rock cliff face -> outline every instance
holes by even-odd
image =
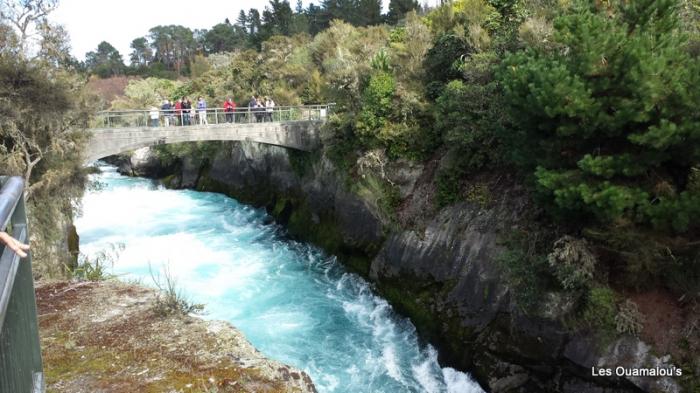
[[[569,331],[560,323],[553,305],[543,304],[538,315],[525,314],[514,304],[512,292],[495,260],[501,249],[497,241],[502,232],[523,224],[521,218],[531,207],[517,186],[505,189],[488,208],[476,203],[460,203],[433,213],[423,195],[425,185],[420,181],[431,168],[405,165],[390,170],[392,179],[408,202],[401,213],[420,218],[408,229],[401,229],[383,216],[371,196],[351,191],[353,187],[326,158],[309,153],[290,152],[282,148],[242,142],[224,145],[215,156],[182,161],[167,179],[168,186],[226,193],[243,202],[265,207],[292,235],[314,243],[337,255],[351,268],[375,282],[378,290],[401,312],[411,318],[423,336],[437,347],[444,362],[472,373],[486,390],[496,392],[679,392],[677,384],[671,378],[597,377],[592,375],[592,367],[670,367],[669,359],[656,357],[643,342],[628,336],[603,346],[591,333]],[[132,173],[144,173],[136,165],[131,162]]]

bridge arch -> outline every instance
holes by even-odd
[[[318,147],[320,139],[319,135],[323,120],[302,120],[298,121],[262,123],[231,123],[204,125],[160,127],[95,128],[91,130],[91,136],[86,149],[85,162],[92,162],[101,158],[144,147],[184,142],[207,141],[249,141],[279,146],[304,151],[311,151]]]

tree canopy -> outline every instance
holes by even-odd
[[[700,119],[695,108],[700,99],[697,84],[700,80],[700,67],[684,48],[687,42],[687,36],[679,31],[675,2],[670,0],[639,0],[628,3],[617,3],[611,8],[593,4],[580,4],[554,22],[554,46],[534,48],[507,57],[499,74],[504,86],[507,103],[518,123],[518,132],[511,135],[515,158],[521,164],[534,169],[538,188],[552,199],[556,207],[572,216],[584,216],[606,223],[624,219],[643,224],[651,224],[658,229],[684,232],[700,224],[700,199],[695,168],[700,164]]]
[[[124,73],[126,67],[124,63],[121,55],[117,49],[109,43],[103,40],[98,46],[96,50],[86,53],[86,58],[85,62],[87,69],[103,78]]]

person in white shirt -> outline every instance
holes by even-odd
[[[275,102],[269,97],[265,97],[265,108],[268,121],[272,122],[273,120],[273,115],[275,104]]]
[[[160,114],[158,108],[154,107],[151,107],[149,114],[150,120],[150,126],[153,127],[158,127],[159,125],[159,118]]]
[[[199,113],[199,124],[202,125],[206,125],[208,124],[207,117],[207,106],[206,102],[203,97],[199,96],[197,104],[197,109]]]

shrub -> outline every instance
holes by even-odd
[[[608,287],[599,286],[590,289],[586,301],[586,306],[583,315],[583,319],[592,326],[597,327],[608,334],[616,329],[617,299],[614,291]]]
[[[432,48],[427,53],[424,60],[426,95],[431,99],[435,99],[441,95],[444,85],[449,81],[460,77],[459,62],[462,56],[469,54],[471,50],[464,39],[454,34],[444,34],[436,38]]]
[[[440,168],[435,179],[437,192],[436,199],[438,207],[443,207],[457,202],[462,199],[461,190],[461,183],[460,179],[464,172],[457,167],[452,166]]]
[[[621,304],[615,317],[615,323],[617,332],[623,334],[629,334],[637,336],[642,331],[644,317],[640,312],[636,303],[628,299]]]
[[[465,200],[469,202],[477,204],[483,208],[488,206],[492,200],[492,196],[490,191],[488,185],[481,183],[474,184],[470,184],[467,188],[465,195]]]
[[[454,152],[453,156],[458,158],[459,164],[466,170],[474,170],[497,167],[501,164],[503,155],[499,135],[505,117],[499,104],[500,98],[497,87],[491,80],[491,74],[490,67],[494,57],[485,55],[470,58],[466,66],[470,68],[468,81],[456,80],[447,83],[435,104],[435,126],[443,136],[444,142]],[[479,66],[481,71],[475,71]]]
[[[389,115],[391,114],[393,97],[396,89],[396,84],[392,75],[384,71],[379,71],[370,77],[367,87],[363,90],[362,101],[362,109],[359,115],[356,125],[358,135],[363,139],[365,144],[369,146],[376,144],[379,130],[387,124]]]
[[[589,285],[592,280],[595,269],[596,261],[595,255],[589,249],[586,240],[582,239],[576,239],[570,236],[564,236],[555,242],[553,250],[548,256],[548,261],[550,266],[554,271],[554,275],[557,277],[563,288],[568,290],[581,288]]]
[[[109,272],[108,267],[114,265],[115,260],[117,260],[120,252],[124,250],[124,244],[121,243],[117,244],[113,244],[107,249],[99,251],[92,257],[81,254],[78,259],[78,263],[76,267],[71,269],[66,265],[66,269],[69,275],[73,278],[86,281],[102,281],[114,278],[115,276]]]
[[[694,250],[690,250],[686,255],[680,254],[673,255],[673,262],[668,265],[662,272],[663,282],[677,297],[687,302],[695,302],[700,304],[700,251]]]
[[[154,275],[149,264],[149,271],[154,284],[158,290],[154,305],[154,311],[158,316],[179,315],[187,315],[193,313],[197,314],[203,312],[204,308],[203,304],[192,303],[182,292],[178,287],[176,280],[170,273],[167,267],[163,266],[163,279],[158,276]]]
[[[547,256],[542,251],[547,243],[538,232],[513,231],[503,239],[504,250],[496,259],[497,263],[504,268],[512,296],[519,307],[526,312],[536,312],[536,306],[542,302],[547,292],[555,288],[554,283],[547,267]]]

